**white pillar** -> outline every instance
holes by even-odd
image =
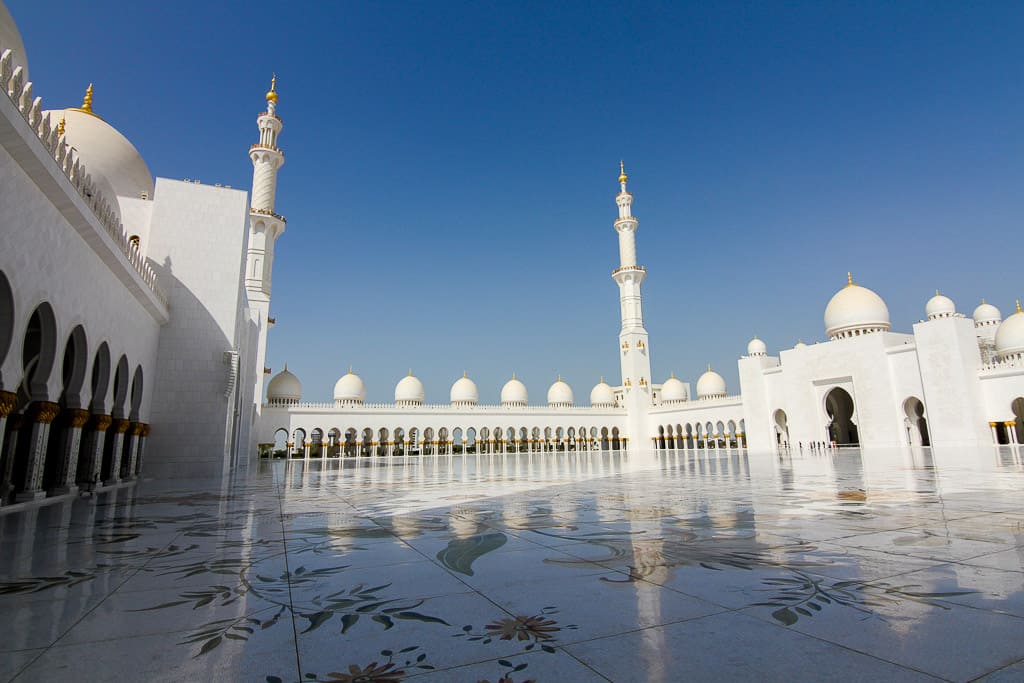
[[[16,501],[21,502],[45,498],[46,492],[41,490],[51,424],[59,412],[59,405],[46,401],[33,404],[31,411],[28,415],[29,425],[29,435],[28,462],[22,491],[16,495]]]

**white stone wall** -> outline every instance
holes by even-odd
[[[224,354],[238,350],[239,316],[248,317],[241,285],[245,258],[248,214],[247,195],[242,191],[157,178],[152,221],[147,253],[170,293],[172,319],[161,333],[156,379],[159,389],[153,408],[154,429],[147,450],[147,471],[158,476],[214,476],[223,474],[230,465],[235,404],[227,394],[229,366]]]
[[[0,364],[0,389],[14,392],[22,377],[22,343],[29,317],[40,303],[49,303],[53,308],[56,320],[57,357],[47,385],[47,399],[55,402],[61,391],[61,363],[68,335],[79,324],[85,329],[87,366],[82,408],[92,400],[89,389],[93,359],[99,346],[105,342],[110,349],[111,369],[108,394],[102,401],[105,413],[111,406],[114,374],[119,358],[126,357],[131,374],[139,366],[143,367],[144,391],[140,420],[147,421],[155,379],[155,361],[160,322],[124,284],[121,277],[104,262],[55,206],[59,202],[75,204],[77,194],[74,190],[60,192],[59,178],[49,177],[48,190],[56,194],[50,197],[10,154],[5,139],[0,143],[0,190],[0,269],[9,280],[13,290],[15,314],[12,344]]]

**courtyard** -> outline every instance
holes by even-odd
[[[262,461],[229,482],[150,480],[66,502],[11,511],[0,518],[0,679],[15,681],[250,681],[261,683],[328,681],[466,681],[893,680],[1014,681],[1024,679],[1024,470],[1017,447],[976,450],[854,450],[753,454],[729,449],[664,451],[630,458],[618,453],[541,453]]]

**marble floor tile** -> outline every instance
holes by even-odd
[[[610,680],[625,683],[636,682],[715,681],[806,681],[810,682],[860,680],[907,681],[936,681],[929,676],[813,638],[736,613],[725,613],[566,646],[567,652]],[[756,649],[756,656],[747,650],[748,646]]]

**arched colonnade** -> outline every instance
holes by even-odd
[[[625,450],[629,440],[617,426],[590,426],[444,427],[376,427],[336,427],[326,428],[316,427],[277,428],[273,444],[262,444],[260,456],[302,458],[331,457],[435,455],[545,452],[592,452]]]
[[[746,448],[746,428],[744,419],[727,419],[729,420],[703,421],[658,425],[657,435],[652,437],[652,445],[655,450],[712,449],[719,448]]]
[[[15,284],[0,270],[0,462],[0,505],[75,492],[80,485],[92,487],[137,477],[150,426],[141,420],[145,375],[141,363],[113,350],[114,340],[97,340],[86,321],[59,319],[52,302],[44,300],[25,306],[17,305]]]

